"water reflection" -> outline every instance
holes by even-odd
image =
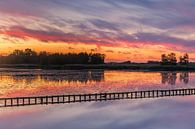
[[[24,74],[11,74],[11,76],[15,81],[19,82],[24,79],[27,84],[31,83],[36,80],[40,79],[46,81],[60,82],[64,81],[64,80],[68,82],[68,83],[75,82],[85,83],[94,81],[95,82],[99,82],[104,80],[104,70],[84,70],[79,72],[77,71],[67,71],[63,73],[52,73],[54,74],[48,73],[43,73],[31,74],[29,75],[28,73]]]
[[[61,82],[65,80],[66,81],[69,83],[73,82],[77,82],[84,83],[95,81],[93,82],[100,82],[104,81],[104,70],[100,70],[96,71],[92,70],[89,71],[87,70],[80,72],[67,72],[63,74],[29,74],[31,75],[25,74],[14,74],[10,76],[17,82],[21,81],[22,80],[26,80],[24,81],[28,84],[31,83],[36,80],[39,79],[47,81]],[[179,77],[179,81],[185,84],[188,84],[189,80],[189,72],[161,72],[162,81],[161,79],[162,84],[176,85],[177,80]]]
[[[175,85],[176,83],[178,75],[177,77],[178,73],[179,74],[180,80],[180,82],[183,82],[184,84],[188,84],[189,80],[189,72],[179,72],[181,73],[175,72],[161,72],[162,80],[162,84],[166,84]]]
[[[189,80],[189,72],[183,72],[181,73],[180,74],[180,81],[186,84],[188,84]]]
[[[90,93],[115,92],[137,91],[140,90],[155,90],[164,89],[183,88],[187,88],[194,87],[195,81],[195,72],[189,72],[191,73],[185,72],[141,72],[121,70],[33,70],[35,71],[29,70],[23,71],[0,72],[0,97],[7,97],[28,96],[51,95],[67,94]]]

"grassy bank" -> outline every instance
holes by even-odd
[[[195,65],[175,65],[177,66],[172,65],[168,65],[150,64],[107,64],[89,65],[76,64],[72,65],[26,65],[22,64],[18,65],[11,65],[3,64],[5,65],[0,65],[0,68],[12,68],[33,69],[69,69],[73,70],[88,69],[98,69],[115,70],[120,70],[124,69],[131,70],[141,70],[158,71],[195,71]]]

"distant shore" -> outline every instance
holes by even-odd
[[[73,70],[91,69],[97,69],[114,70],[135,70],[152,71],[195,71],[195,65],[190,65],[192,64],[186,65],[169,65],[151,64],[93,64],[95,65],[78,64],[56,65],[36,65],[30,64],[32,65],[26,64],[0,64],[0,68],[10,68],[27,69],[56,69]]]

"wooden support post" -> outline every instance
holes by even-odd
[[[76,96],[74,94],[73,98],[73,102],[76,102]]]
[[[22,98],[22,104],[24,107],[25,103],[24,98]]]
[[[46,105],[48,105],[48,96],[46,96]]]
[[[70,95],[66,96],[68,97],[68,103],[70,103]]]
[[[79,102],[81,102],[81,95],[79,95]]]
[[[150,91],[148,91],[148,98],[150,98]]]
[[[143,95],[144,99],[146,96],[146,92],[144,90]]]
[[[13,106],[13,99],[10,99],[11,103],[11,106]]]
[[[129,98],[129,94],[127,92],[126,94],[126,98],[124,99],[128,99]]]
[[[37,106],[37,97],[35,97],[35,103]]]
[[[133,99],[133,92],[130,92],[131,95],[130,98]]]
[[[88,100],[90,103],[91,99],[91,94],[89,94],[88,96]]]
[[[154,99],[154,89],[152,92],[152,96]]]
[[[135,98],[137,98],[137,92],[135,92]]]
[[[104,93],[104,99],[106,102],[107,98],[107,93]]]
[[[63,100],[62,100],[64,104],[65,102],[65,96],[63,94],[62,98],[63,96]]]
[[[19,106],[19,98],[16,98],[17,102],[17,106]]]
[[[57,103],[60,103],[60,99],[58,95],[57,98]]]
[[[6,108],[7,104],[7,99],[6,98],[4,103]]]
[[[112,100],[111,95],[113,94],[109,93],[109,100]]]
[[[41,103],[39,104],[43,104],[43,98],[41,96],[40,99]]]
[[[82,94],[82,96],[83,100],[81,100],[85,102],[86,100],[86,95],[84,94]]]
[[[95,95],[95,101],[97,101],[97,93],[93,95]]]

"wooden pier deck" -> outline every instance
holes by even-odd
[[[100,101],[114,100],[125,99],[135,99],[150,98],[154,98],[172,96],[178,96],[195,95],[195,88],[190,88],[186,89],[182,89],[162,90],[158,90],[138,91],[124,92],[106,93],[82,94],[62,95],[46,96],[26,97],[5,98],[0,98],[0,107],[7,107],[20,106],[35,105],[52,104],[71,103],[81,102]]]

